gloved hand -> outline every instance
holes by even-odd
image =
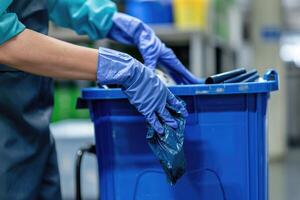
[[[200,83],[200,80],[187,70],[179,60],[171,49],[166,47],[166,45],[157,37],[152,29],[147,25],[138,19],[125,14],[119,13],[115,13],[113,17],[113,24],[111,29],[109,32],[107,37],[121,43],[133,45],[137,46],[144,59],[144,64],[152,69],[155,69],[158,63],[165,67],[170,73],[173,77],[177,83],[190,84],[196,84]]]
[[[146,67],[141,63],[127,54],[104,48],[99,48],[98,59],[97,80],[99,84],[103,85],[116,84],[121,86],[123,91],[127,96],[131,104],[135,106],[138,111],[145,116],[150,125],[159,133],[163,133],[164,130],[160,120],[164,123],[175,129],[179,126],[166,108],[167,104],[177,109],[185,118],[188,114],[184,105],[178,100],[176,98],[155,74],[152,70]]]

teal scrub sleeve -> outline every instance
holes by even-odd
[[[12,0],[1,0],[0,9],[0,15],[5,12],[8,7],[12,2]]]
[[[10,13],[6,12],[6,10],[10,4],[11,4],[12,0],[1,0],[0,9],[0,45],[1,45],[10,39],[14,37],[20,33],[25,29],[25,27],[18,19],[17,15],[14,13]]]
[[[67,28],[70,28],[77,32],[80,35],[87,35],[93,40],[104,38],[110,30],[112,26],[112,18],[115,12],[117,11],[115,3],[109,0],[48,0],[48,4],[49,16],[50,20],[53,21],[56,25]]]

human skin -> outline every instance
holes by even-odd
[[[21,33],[0,46],[0,64],[4,64],[10,66],[19,70],[38,75],[62,79],[79,80],[87,80],[96,81],[96,75],[98,59],[98,51],[95,49],[83,47],[55,39],[50,37],[28,29],[26,29]]]

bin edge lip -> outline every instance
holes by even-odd
[[[278,90],[278,80],[267,81],[265,80],[261,80],[257,82],[245,83],[240,83],[220,84],[208,85],[204,84],[194,85],[180,85],[172,86],[168,87],[172,93],[176,96],[186,96],[209,95],[219,95],[242,94],[265,93],[267,93]],[[99,88],[95,87],[91,87],[89,88],[85,88],[81,89],[81,98],[86,100],[109,99],[127,99],[126,95],[122,91],[120,88],[108,89]]]

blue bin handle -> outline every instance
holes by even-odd
[[[264,75],[263,79],[269,83],[270,87],[270,91],[274,91],[279,89],[279,76],[276,70],[275,69],[271,69],[267,71]]]
[[[267,81],[274,81],[278,83],[278,74],[276,70],[275,69],[271,69],[266,72],[265,73],[263,79]]]

